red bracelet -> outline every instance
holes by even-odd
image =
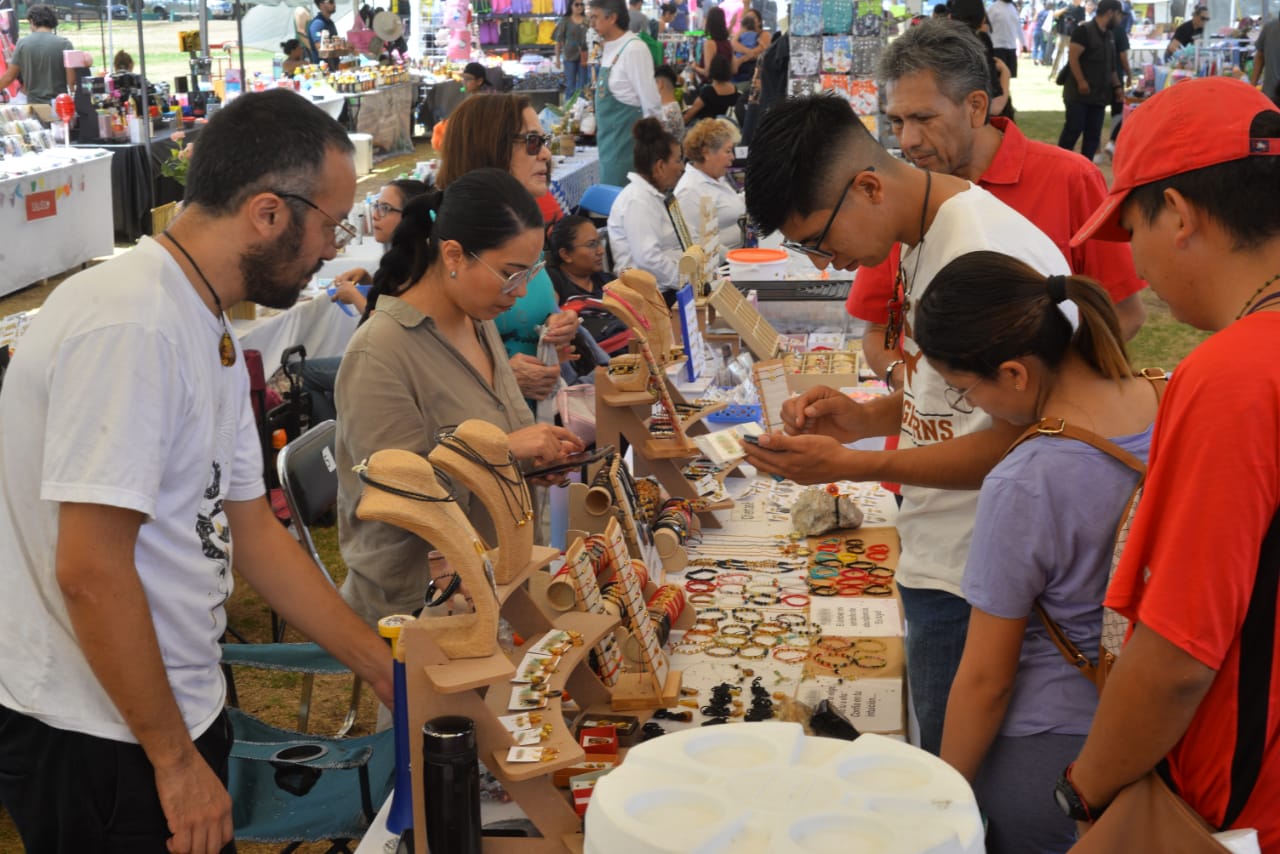
[[[691,593],[714,593],[718,587],[713,581],[687,580],[684,584],[685,589]]]
[[[808,606],[810,602],[810,596],[805,593],[790,593],[780,597],[780,602],[785,605],[796,608],[803,608]]]

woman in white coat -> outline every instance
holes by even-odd
[[[676,187],[675,193],[685,217],[692,239],[703,246],[709,253],[716,252],[723,258],[723,253],[741,246],[741,233],[738,222],[745,212],[744,199],[726,176],[734,160],[734,148],[740,137],[739,131],[726,119],[701,121],[688,130],[684,142],[684,152],[689,165]]]
[[[616,198],[610,212],[607,231],[616,271],[635,267],[654,275],[665,299],[671,304],[680,285],[678,263],[684,251],[693,243],[679,204],[672,193],[684,169],[680,145],[656,118],[644,118],[634,124],[632,131],[634,142],[634,171],[628,173],[628,183]]]

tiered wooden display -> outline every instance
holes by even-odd
[[[358,511],[359,517],[392,523],[418,534],[441,550],[474,602],[476,613],[441,617],[424,617],[403,627],[400,642],[406,666],[410,752],[417,770],[412,776],[416,853],[426,854],[425,794],[421,777],[422,727],[427,720],[444,715],[459,715],[474,720],[479,757],[541,833],[541,838],[486,837],[485,852],[560,852],[581,850],[581,820],[551,778],[556,771],[584,762],[585,753],[563,721],[560,692],[567,691],[581,707],[606,705],[611,693],[585,665],[588,651],[617,628],[618,618],[572,611],[552,619],[536,604],[527,586],[528,579],[557,555],[553,549],[530,548],[520,554],[522,543],[501,539],[515,527],[498,526],[502,565],[516,568],[495,584],[489,557],[457,505],[441,498],[446,490],[437,482],[431,464],[414,453],[382,450],[371,458],[368,469],[371,486],[364,491]],[[552,629],[579,632],[582,643],[566,652],[548,683],[549,699],[542,713],[553,732],[540,746],[557,751],[554,760],[533,763],[508,763],[508,751],[516,742],[497,718],[509,713],[508,704],[519,649],[508,655],[497,645],[497,618],[500,612],[530,646]],[[501,497],[477,479],[475,492],[497,520],[507,511]],[[428,504],[376,488],[374,483],[438,498]]]
[[[696,485],[684,477],[681,464],[702,454],[689,436],[708,432],[702,419],[724,407],[722,403],[682,412],[676,408],[691,406],[668,377],[665,365],[682,354],[676,349],[670,314],[651,274],[632,269],[605,287],[604,306],[628,325],[634,336],[639,352],[615,358],[607,368],[596,369],[597,442],[620,445],[623,437],[635,448],[636,475],[653,474],[671,496],[695,500],[701,497]],[[669,415],[673,428],[671,437],[654,437],[649,430],[649,420],[655,402]],[[708,507],[703,524],[713,528],[721,525],[708,511],[732,507],[732,500],[725,499]],[[722,481],[727,471],[716,476]]]

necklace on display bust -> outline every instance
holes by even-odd
[[[513,455],[508,449],[505,461],[495,463],[487,459],[484,455],[456,434],[457,425],[440,428],[436,436],[437,442],[485,470],[491,475],[501,491],[505,504],[518,528],[529,523],[534,517],[529,489]]]
[[[446,494],[442,496],[433,496],[384,483],[375,480],[368,475],[367,461],[355,467],[355,471],[362,483],[391,494],[411,500],[430,503],[448,503],[456,501],[456,490],[451,480],[442,471],[434,472],[436,478],[446,490]]]
[[[1280,279],[1280,272],[1267,280],[1247,299],[1235,319],[1238,320],[1261,309],[1265,305],[1280,298],[1280,291],[1255,302],[1258,298],[1267,288]]]
[[[224,311],[219,295],[192,256],[169,231],[165,230],[161,234],[177,248],[190,264],[212,295],[217,311],[222,330],[222,334],[219,343],[219,355],[221,364],[227,367],[233,366],[236,362],[236,357],[234,343],[228,328]]]

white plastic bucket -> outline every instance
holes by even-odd
[[[355,170],[358,176],[366,175],[373,170],[373,139],[370,134],[353,133],[348,136],[355,148],[354,159]]]
[[[731,280],[742,281],[768,281],[785,279],[789,265],[789,257],[787,251],[780,249],[770,249],[752,248],[731,250],[726,254],[729,265],[729,276]]]

